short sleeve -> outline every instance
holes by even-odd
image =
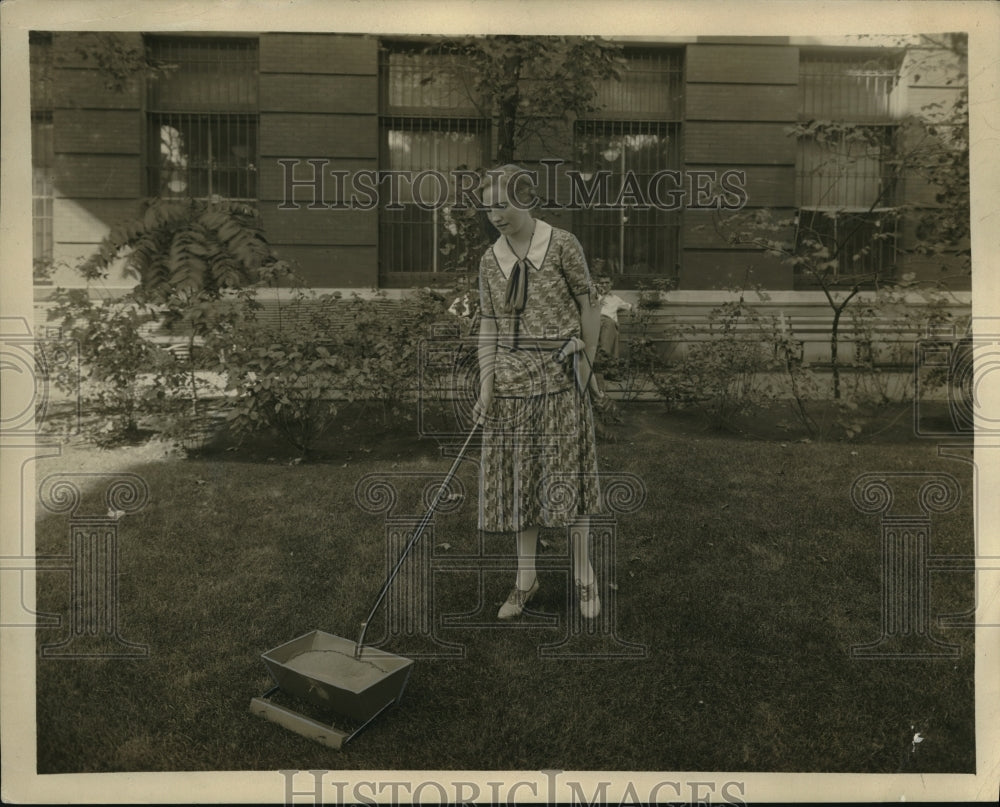
[[[582,247],[574,235],[567,233],[567,237],[564,242],[561,256],[563,272],[570,290],[574,298],[586,293],[593,301],[594,293],[588,268]]]
[[[486,269],[487,257],[485,253],[480,262],[479,277],[480,311],[483,318],[495,318],[495,314],[492,297],[486,277]]]

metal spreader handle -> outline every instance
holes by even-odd
[[[368,626],[378,608],[412,548],[418,541],[449,486],[458,468],[471,441],[482,421],[482,416],[472,428],[438,491],[397,561],[384,583],[370,611],[366,620],[361,623],[359,636],[356,645],[354,654],[355,658],[359,658]]]

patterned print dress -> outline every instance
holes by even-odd
[[[578,390],[571,361],[561,365],[553,357],[553,343],[581,336],[580,313],[574,296],[594,293],[581,246],[573,234],[537,219],[528,255],[527,293],[523,310],[517,316],[505,313],[505,297],[510,274],[518,259],[503,236],[484,254],[480,266],[481,316],[495,320],[497,336],[493,399],[484,425],[480,478],[479,529],[490,532],[515,532],[532,526],[565,527],[584,515],[600,512],[593,416],[589,398]],[[579,361],[586,361],[581,351]]]

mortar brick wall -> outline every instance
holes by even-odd
[[[302,160],[290,176],[297,182],[315,178],[314,168],[306,160],[329,160],[322,168],[322,201],[329,204],[344,198],[330,170],[378,169],[378,43],[374,37],[363,35],[311,35],[271,33],[260,38],[260,197],[265,229],[279,254],[296,262],[299,273],[312,285],[320,287],[375,287],[378,283],[378,210],[354,211],[310,208],[308,202],[300,202],[296,210],[283,204],[286,186],[285,169],[278,161],[285,158]],[[299,186],[294,199],[311,199],[310,189]]]
[[[285,192],[285,170],[277,161],[286,157],[302,160],[294,175],[301,180],[312,173],[305,159],[329,160],[326,171],[377,170],[380,166],[378,39],[370,35],[267,33],[260,35],[258,193],[266,230],[280,254],[296,260],[307,282],[320,287],[372,287],[378,285],[378,211],[309,210],[309,188],[300,186],[295,193],[299,209],[281,210]],[[749,205],[791,215],[794,211],[795,148],[784,129],[797,119],[799,49],[777,40],[696,41],[686,46],[682,160],[684,170],[746,170]],[[100,42],[96,33],[58,32],[53,33],[54,255],[71,261],[93,250],[112,224],[134,211],[143,193],[144,108],[142,78],[130,79],[121,93],[109,89],[92,58],[84,58],[81,51]],[[714,232],[708,211],[686,210],[683,215],[680,288],[708,290],[740,283],[748,266],[754,269],[753,281],[772,289],[793,289],[791,269],[772,258],[725,242]],[[959,91],[946,67],[918,70],[907,62],[902,71],[900,97],[909,112],[930,100],[950,103]],[[912,176],[906,184],[906,200],[935,206],[934,189]],[[937,276],[940,260],[909,256],[901,265],[923,277]],[[528,163],[553,154],[541,144],[527,144],[523,160]],[[345,197],[327,173],[323,197],[328,205]],[[568,213],[545,214],[557,226],[571,226]],[[130,45],[142,47],[140,33],[117,33]],[[904,241],[912,244],[913,231],[905,231]]]

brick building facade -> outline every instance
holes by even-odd
[[[158,195],[222,196],[255,202],[270,242],[317,288],[402,288],[432,284],[447,267],[438,264],[448,222],[406,200],[402,210],[330,208],[344,197],[334,177],[354,176],[358,171],[488,168],[495,149],[495,122],[456,92],[454,64],[432,82],[417,75],[433,66],[408,43],[371,35],[265,33],[258,35],[114,35],[127,46],[142,47],[177,68],[154,80],[129,76],[116,88],[85,53],[95,33],[57,32],[32,37],[32,106],[36,258],[70,266],[91,251],[113,223],[134,213],[141,198]],[[604,167],[645,176],[661,171],[744,171],[747,208],[768,208],[831,232],[874,203],[888,215],[901,204],[934,205],[934,189],[918,176],[896,176],[888,193],[890,155],[873,154],[825,169],[814,145],[789,135],[789,126],[818,116],[892,129],[902,117],[932,102],[951,104],[960,86],[946,78],[948,64],[917,68],[914,53],[883,48],[829,47],[791,39],[704,38],[685,41],[624,43],[630,69],[623,80],[600,87],[602,110],[565,125],[560,138],[527,142],[516,158],[530,168],[555,157],[579,169]],[[707,210],[543,211],[543,218],[578,232],[592,262],[624,290],[657,277],[672,278],[679,289],[694,292],[731,287],[753,266],[752,282],[776,291],[811,293],[788,264],[720,238]],[[941,262],[903,253],[916,236],[902,226],[886,249],[874,250],[870,259],[926,279],[939,276]],[[309,204],[312,189],[303,182],[323,171],[326,207]],[[56,268],[53,283],[79,286],[70,270]],[[290,177],[298,205],[286,204]],[[951,286],[969,290],[968,277]]]

